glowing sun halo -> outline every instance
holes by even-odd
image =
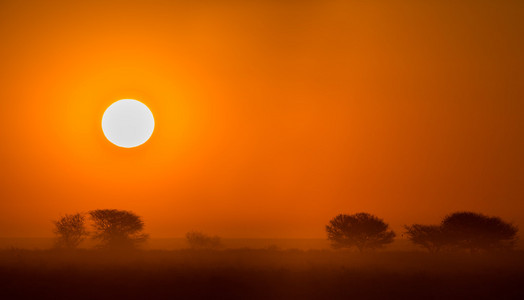
[[[143,144],[149,139],[153,132],[155,123],[153,115],[147,106],[137,100],[129,99],[124,99],[115,102],[108,107],[104,113],[102,119],[102,129],[105,136],[110,142],[120,147],[129,148],[136,147]]]

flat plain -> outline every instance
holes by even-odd
[[[524,299],[524,251],[501,253],[452,253],[432,254],[419,251],[384,251],[367,253],[327,250],[269,249],[179,250],[142,250],[127,252],[111,252],[96,250],[61,251],[55,250],[27,250],[14,248],[0,251],[0,289],[4,299]]]

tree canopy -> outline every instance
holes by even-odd
[[[470,250],[472,252],[480,250],[486,250],[509,249],[516,245],[518,228],[512,224],[504,221],[498,217],[490,217],[482,214],[471,212],[457,212],[449,215],[444,218],[441,224],[441,229],[448,237],[453,245],[456,247]]]
[[[447,237],[443,232],[441,226],[435,225],[428,225],[414,224],[409,226],[403,226],[406,230],[406,234],[409,240],[416,244],[421,246],[427,249],[431,252],[438,252],[446,245],[450,243]]]
[[[100,247],[105,248],[134,248],[147,240],[148,235],[142,233],[144,227],[144,223],[139,216],[129,211],[112,209],[99,209],[88,212],[93,222],[93,238],[98,240],[101,242]]]
[[[191,249],[217,249],[221,247],[222,245],[220,237],[216,236],[209,236],[205,234],[200,232],[193,231],[191,232],[186,233],[186,239]]]
[[[389,225],[387,224],[381,219],[373,215],[366,213],[356,213],[358,214],[349,215],[341,214],[332,219],[326,227],[328,238],[332,243],[332,248],[349,248],[354,246],[362,252],[366,249],[372,249],[384,247],[387,244],[392,243],[395,236],[395,233],[389,229]]]
[[[56,248],[65,248],[70,249],[77,248],[79,245],[85,238],[88,235],[85,226],[85,216],[81,214],[77,213],[78,214],[67,214],[56,221],[53,222],[55,227],[54,232],[57,236],[55,243]]]

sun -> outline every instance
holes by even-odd
[[[149,108],[144,104],[139,101],[131,99],[122,99],[111,104],[105,111],[102,118],[102,129],[105,136],[110,142],[117,146],[125,148],[131,148],[139,146],[148,141],[154,131],[155,123],[153,115]]]

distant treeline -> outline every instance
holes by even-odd
[[[98,242],[96,248],[109,249],[132,249],[136,248],[150,237],[143,233],[144,223],[141,217],[130,211],[111,209],[99,209],[90,211],[86,214],[77,213],[75,214],[67,214],[52,223],[55,225],[54,232],[56,236],[55,243],[55,248],[68,249],[76,249],[85,239],[89,237]],[[203,233],[194,231],[186,233],[186,239],[189,245],[193,249],[218,249],[222,247],[221,239],[217,236],[209,236]],[[91,220],[91,231],[88,231],[86,224],[88,219]]]
[[[53,222],[55,226],[54,233],[57,235],[55,247],[60,248],[73,249],[78,247],[88,236],[99,242],[97,247],[101,248],[116,249],[122,249],[135,248],[148,239],[148,235],[143,233],[144,223],[140,217],[132,212],[123,210],[109,209],[100,209],[87,212],[87,215],[92,222],[92,231],[88,231],[86,227],[86,215],[81,213],[71,214],[67,214],[58,220]]]
[[[505,251],[512,250],[516,246],[518,229],[515,225],[504,221],[498,217],[494,217],[472,212],[455,212],[444,217],[439,225],[425,225],[419,224],[405,225],[403,234],[413,243],[426,249],[430,252],[451,251],[468,251],[472,253],[482,251]],[[85,239],[90,237],[98,242],[97,248],[116,249],[134,249],[147,240],[149,236],[143,233],[144,225],[141,217],[130,211],[111,209],[98,209],[86,213],[67,214],[54,222],[56,238],[55,243],[55,248],[76,249]],[[393,242],[396,235],[383,220],[371,214],[362,212],[351,215],[341,214],[332,219],[326,227],[327,236],[333,249],[356,247],[360,252],[375,249],[382,248]],[[221,239],[217,236],[209,236],[203,233],[194,231],[186,233],[186,239],[191,249],[218,249],[222,247]],[[87,230],[86,222],[91,219],[91,231]]]
[[[444,217],[439,225],[428,225],[416,224],[404,226],[405,234],[410,241],[417,245],[425,248],[431,252],[467,250],[471,252],[486,251],[505,251],[513,249],[516,245],[518,228],[514,225],[506,222],[498,217],[490,217],[482,214],[471,212],[455,212]],[[332,248],[346,248],[355,247],[362,251],[369,249],[381,248],[393,242],[396,235],[382,219],[367,213],[358,213],[351,215],[337,215],[326,227],[328,238],[332,243]]]

